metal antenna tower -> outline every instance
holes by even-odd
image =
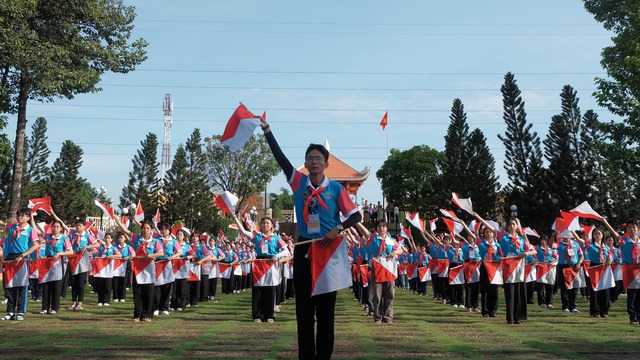
[[[171,138],[172,114],[173,105],[170,94],[165,94],[165,99],[163,104],[164,116],[164,139],[162,151],[161,172],[161,179],[164,179],[166,172],[170,169],[171,163]]]

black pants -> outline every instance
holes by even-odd
[[[514,323],[518,323],[522,314],[523,298],[522,299],[524,283],[509,283],[503,285],[505,296],[506,319],[508,324]]]
[[[154,291],[155,292],[154,297],[154,310],[163,311],[169,311],[169,306],[171,294],[171,288],[173,283],[167,283],[159,286],[155,286]]]
[[[498,303],[498,299],[499,289],[500,285],[496,285],[491,283],[486,270],[483,263],[480,268],[480,275],[481,279],[480,283],[481,303],[481,311],[483,316],[490,316],[495,317],[497,313]]]
[[[201,274],[200,289],[199,301],[202,302],[208,302],[209,292],[209,275],[207,274]]]
[[[432,273],[432,286],[434,299],[439,299],[441,298],[441,294],[440,289],[441,288],[440,283],[440,279],[437,274]]]
[[[427,282],[420,282],[419,280],[418,285],[418,293],[424,295],[422,296],[426,296],[428,291],[427,290]]]
[[[259,319],[262,321],[267,321],[267,319],[275,319],[275,314],[274,310],[276,291],[276,286],[262,286],[258,287],[254,286],[252,289],[252,310],[253,320]]]
[[[124,277],[113,277],[113,299],[116,300],[124,300],[126,297],[126,276]]]
[[[443,300],[450,300],[449,281],[448,277],[439,277],[440,291],[441,296]]]
[[[112,290],[113,278],[102,278],[94,277],[94,287],[95,291],[98,295],[98,303],[109,303],[110,301]]]
[[[63,283],[62,278],[61,280],[43,283],[43,288],[42,309],[47,311],[52,310],[59,311],[60,305],[60,296]]]
[[[67,263],[64,263],[64,267],[63,282],[62,286],[61,295],[59,295],[63,298],[66,298],[67,291],[70,283],[70,276],[71,278],[70,272],[70,268],[67,261]]]
[[[133,280],[134,316],[134,318],[144,319],[145,318],[152,318],[153,314],[153,310],[155,294],[155,288],[154,284],[138,284],[135,278]]]
[[[334,319],[335,313],[336,291],[311,297],[311,261],[305,257],[309,248],[309,244],[305,244],[296,247],[294,254],[294,285],[296,289],[296,314],[298,337],[298,359],[330,359],[333,351],[334,343]],[[315,332],[315,322],[317,321],[317,336]],[[303,237],[298,240],[305,240]]]
[[[572,310],[576,308],[576,300],[578,289],[567,289],[565,283],[564,276],[564,272],[562,271],[564,268],[573,267],[572,265],[558,265],[558,285],[560,289],[561,294],[562,306],[563,310],[565,309]]]
[[[217,277],[213,277],[213,278],[210,277],[208,282],[209,284],[209,289],[208,289],[210,298],[211,297],[215,297],[216,293],[217,283]]]
[[[548,284],[540,283],[536,282],[537,290],[538,305],[553,305],[553,284]]]
[[[199,300],[200,296],[200,281],[188,281],[189,296],[188,300],[188,304],[192,306],[194,306],[198,305]]]
[[[589,298],[590,306],[590,316],[599,316],[608,315],[609,310],[611,302],[610,300],[609,291],[611,289],[606,289],[598,291],[594,291],[591,287],[589,287],[590,299]]]
[[[187,279],[176,279],[173,288],[172,286],[171,308],[174,309],[179,309],[177,308],[183,309],[186,307],[188,294],[188,284]]]
[[[469,309],[475,309],[479,308],[478,303],[480,289],[480,285],[479,281],[474,283],[465,283],[465,291],[466,295],[465,300],[465,307]]]
[[[640,321],[640,289],[627,289],[627,309],[629,316],[630,321]]]
[[[83,272],[76,275],[71,275],[70,279],[72,290],[72,302],[84,302],[84,291],[86,283],[87,277],[87,272]]]
[[[38,278],[29,278],[29,289],[31,292],[31,300],[35,301],[36,300],[41,300],[42,298],[42,285],[38,280]]]
[[[21,286],[19,287],[5,288],[5,296],[7,300],[7,314],[15,314],[17,313],[22,314],[26,313],[27,306],[26,298],[27,296],[28,286]],[[17,259],[16,258],[21,254],[15,253],[14,254],[10,254],[5,257],[5,261]]]
[[[233,274],[231,276],[232,278],[232,282],[233,290],[238,291],[242,290],[241,289],[242,276]]]
[[[223,278],[222,281],[222,292],[225,294],[231,294],[233,290],[232,286],[232,282],[233,274],[231,274],[229,278]]]

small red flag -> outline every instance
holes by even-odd
[[[382,127],[382,128],[384,132],[386,125],[387,127],[388,121],[388,110],[384,115],[381,121],[380,120],[380,124]]]

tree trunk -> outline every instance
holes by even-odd
[[[28,75],[23,71],[20,78],[20,87],[18,101],[18,110],[13,168],[12,183],[12,193],[7,217],[11,219],[15,219],[15,215],[20,207],[21,201],[21,192],[24,161],[25,134],[27,121],[26,112],[28,97]]]

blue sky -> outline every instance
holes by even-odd
[[[471,129],[481,128],[496,159],[501,184],[507,181],[503,168],[504,148],[496,135],[504,132],[500,89],[505,72],[514,72],[523,95],[529,120],[544,140],[551,116],[560,112],[560,91],[566,83],[578,90],[582,112],[594,108],[604,120],[612,117],[593,100],[594,77],[605,75],[599,63],[602,48],[610,43],[610,35],[585,11],[581,1],[534,0],[512,1],[328,1],[318,2],[288,1],[124,1],[138,9],[133,38],[142,37],[149,41],[148,58],[133,74],[106,74],[101,81],[102,92],[46,104],[29,102],[27,132],[36,117],[47,117],[51,163],[57,157],[63,140],[70,139],[85,150],[81,174],[95,186],[105,186],[116,202],[132,168],[131,160],[148,131],[157,134],[161,144],[164,135],[162,103],[166,92],[171,94],[174,104],[174,122],[171,131],[172,156],[197,126],[205,136],[222,133],[226,122],[240,100],[256,114],[266,110],[274,134],[294,165],[302,165],[304,149],[310,142],[321,143],[328,139],[332,152],[359,170],[370,166],[372,174],[357,196],[375,202],[383,199],[375,173],[386,158],[387,146],[404,150],[421,143],[442,151],[453,98],[462,99]],[[269,192],[278,192],[286,183],[280,174],[269,186]],[[387,109],[390,123],[384,133],[378,123]],[[10,136],[14,137],[15,117],[11,117]]]

